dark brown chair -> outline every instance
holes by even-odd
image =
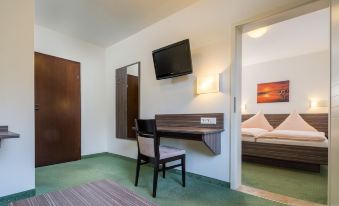
[[[185,150],[179,149],[172,147],[164,146],[160,146],[160,139],[157,134],[156,120],[135,120],[136,129],[137,133],[138,153],[136,173],[135,186],[139,185],[138,184],[139,174],[140,170],[140,166],[145,164],[150,163],[154,166],[153,189],[153,197],[156,197],[157,184],[159,171],[163,171],[163,178],[165,178],[165,171],[171,169],[181,166],[182,168],[182,184],[185,188],[185,174],[186,176],[185,167]],[[182,163],[171,166],[166,167],[166,163],[171,162],[177,160],[181,160]]]

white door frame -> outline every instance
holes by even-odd
[[[339,53],[339,40],[338,36],[339,32],[339,0],[331,0],[331,98],[330,109],[331,113],[330,118],[330,133],[329,164],[329,177],[328,181],[329,185],[328,190],[328,205],[339,205],[339,198],[338,194],[339,182],[339,165],[337,159],[339,152],[338,148],[339,143],[338,116],[338,99],[337,99],[339,84],[338,85],[339,63],[338,59]]]
[[[299,16],[322,9],[330,7],[330,0],[315,0],[301,5],[295,6],[285,10],[279,11],[274,14],[263,17],[256,18],[235,26],[233,33],[233,41],[232,49],[233,53],[232,57],[231,76],[231,98],[230,131],[231,142],[230,147],[230,183],[231,189],[237,190],[241,185],[241,178],[242,170],[241,165],[242,161],[241,154],[241,133],[240,129],[241,123],[241,97],[242,53],[242,34],[261,27],[267,26]]]

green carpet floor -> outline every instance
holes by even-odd
[[[327,204],[327,166],[322,166],[320,173],[308,172],[298,170],[279,168],[280,167],[267,166],[259,164],[249,163],[244,162],[243,164],[242,183],[245,185],[288,196],[300,199],[318,203],[323,204]]]
[[[230,190],[226,185],[214,184],[204,179],[188,176],[186,188],[181,187],[181,175],[174,173],[167,173],[166,180],[159,176],[158,193],[155,199],[151,197],[152,185],[152,179],[153,171],[151,167],[143,166],[141,170],[141,174],[138,187],[133,187],[136,161],[107,154],[89,158],[74,162],[67,163],[44,167],[36,169],[36,189],[37,195],[66,188],[101,179],[110,179],[132,190],[160,206],[235,206],[275,206],[280,204],[269,201],[256,197]]]

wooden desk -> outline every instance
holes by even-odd
[[[221,153],[221,133],[225,130],[221,129],[201,128],[185,127],[158,127],[157,130],[158,135],[161,137],[180,139],[199,141],[202,141],[209,149],[213,154],[217,155]]]
[[[176,114],[156,115],[155,118],[157,122],[157,130],[159,136],[169,138],[189,140],[200,141],[204,143],[213,154],[218,155],[221,153],[221,134],[224,130],[224,114],[220,113],[212,113],[208,114]],[[214,125],[200,125],[200,117],[214,117],[217,119],[217,123]]]
[[[8,131],[8,126],[0,126],[0,146],[1,148],[1,143],[3,139],[15,138],[19,138],[19,134],[18,134]]]

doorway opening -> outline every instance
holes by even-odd
[[[236,27],[236,58],[233,74],[234,79],[237,83],[233,82],[234,106],[234,114],[231,125],[233,138],[238,140],[231,145],[235,148],[231,154],[239,154],[238,158],[232,158],[231,175],[231,188],[287,204],[299,205],[327,204],[327,184],[328,144],[330,88],[330,13],[328,1],[316,1],[260,20]]]

